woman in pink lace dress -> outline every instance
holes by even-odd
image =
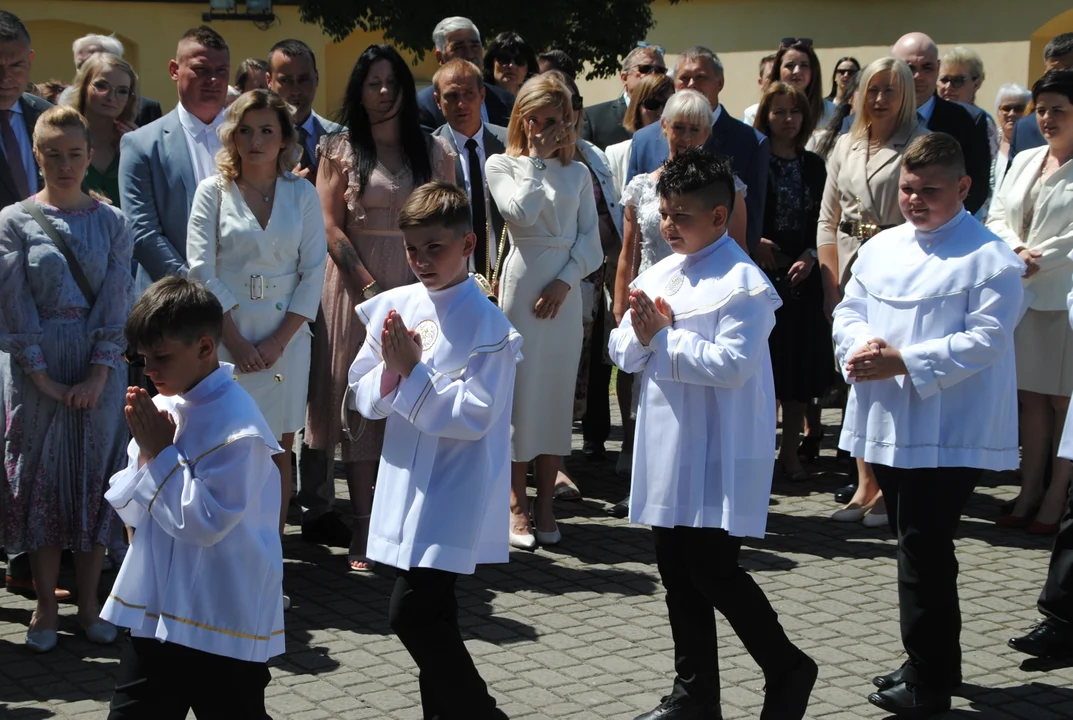
[[[312,449],[332,452],[340,442],[356,522],[348,559],[352,570],[367,571],[373,566],[364,556],[374,485],[383,441],[384,421],[366,422],[351,412],[347,428],[342,427],[341,410],[349,369],[365,336],[363,325],[355,319],[354,306],[382,291],[413,282],[397,220],[398,211],[414,188],[431,180],[454,182],[454,157],[444,142],[420,130],[414,78],[405,60],[389,45],[372,45],[358,58],[345,91],[341,121],[350,130],[325,137],[318,148],[320,159],[317,186],[325,219],[330,255],[322,299],[326,332],[315,332],[305,441]]]

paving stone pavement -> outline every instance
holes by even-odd
[[[501,707],[515,720],[629,719],[655,705],[672,680],[672,644],[648,529],[609,518],[605,508],[622,497],[627,484],[612,472],[622,433],[607,445],[612,462],[585,462],[577,452],[567,463],[586,495],[583,502],[556,504],[564,539],[560,547],[512,553],[510,564],[486,567],[458,583],[460,621],[471,653]],[[776,484],[766,539],[747,542],[741,558],[772,600],[790,636],[819,662],[820,674],[807,717],[834,720],[884,717],[866,702],[872,676],[900,665],[893,543],[888,531],[830,522],[831,492],[845,480],[834,471],[833,442],[829,436],[814,479],[797,485]],[[285,543],[285,586],[295,605],[287,617],[287,654],[273,661],[267,704],[275,720],[360,719],[413,720],[421,717],[414,664],[387,624],[391,579],[389,572],[361,575],[346,572],[346,553],[303,544],[292,525]],[[972,498],[962,525],[959,545],[965,686],[949,717],[1044,720],[1073,717],[1073,667],[1032,666],[1005,645],[1007,638],[1028,628],[1037,617],[1034,605],[1049,561],[1049,540],[993,526],[1000,502],[1014,495],[1010,477],[991,476]],[[114,648],[95,647],[74,634],[73,608],[65,607],[59,647],[47,656],[33,656],[21,646],[33,603],[0,591],[0,719],[104,718],[118,655]],[[763,677],[720,617],[723,714],[727,720],[758,717],[763,698]],[[826,420],[837,423],[837,413],[827,412]]]

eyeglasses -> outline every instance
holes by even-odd
[[[837,68],[835,73],[841,76],[851,76],[855,75],[859,72],[859,68]]]
[[[92,86],[97,92],[103,95],[114,93],[117,98],[122,99],[129,97],[130,93],[129,87],[123,86],[113,86],[106,80],[102,78],[95,81]]]
[[[572,95],[571,104],[572,110],[575,112],[581,111],[584,106],[584,100],[582,96],[574,94],[576,95]]]
[[[939,77],[939,82],[944,85],[948,85],[958,89],[962,88],[969,78],[964,75],[944,75]],[[976,78],[972,78],[974,81]]]
[[[1016,113],[1020,115],[1024,114],[1028,104],[1004,104],[999,107],[1000,112],[1005,113]]]
[[[129,349],[123,352],[123,358],[125,362],[129,367],[140,368],[144,368],[146,364],[144,356],[134,353]]]
[[[803,38],[785,37],[780,40],[780,46],[787,47],[794,45],[801,45],[805,47],[813,47],[813,39],[809,38]]]
[[[661,65],[649,64],[634,65],[631,69],[635,69],[641,75],[647,75],[653,72],[657,74],[664,75],[667,73],[667,68]]]
[[[651,49],[657,51],[661,54],[665,54],[666,53],[665,49],[661,46],[644,42],[638,42],[636,47]]]
[[[650,97],[642,101],[641,104],[644,109],[653,112],[662,111],[668,100],[667,98],[662,98]]]
[[[516,67],[527,66],[527,63],[521,54],[513,54],[505,52],[495,54],[494,61],[501,65],[512,65]]]

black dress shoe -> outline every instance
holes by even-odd
[[[627,517],[629,513],[629,507],[630,495],[612,506],[608,512],[612,516],[616,518],[623,519]]]
[[[661,704],[649,712],[636,716],[635,720],[723,720],[720,710],[708,710],[698,704],[687,699],[668,696],[661,699]]]
[[[335,511],[330,511],[313,520],[302,523],[301,532],[302,539],[310,543],[332,547],[349,548],[352,536],[352,531]]]
[[[951,695],[947,692],[938,692],[904,682],[889,689],[870,694],[868,698],[870,703],[886,711],[901,717],[914,718],[928,718],[934,715],[948,711],[951,705]]]
[[[591,441],[584,441],[582,451],[583,456],[588,460],[593,461],[601,461],[606,459],[606,455],[604,447],[602,443],[598,443]]]
[[[1033,656],[1043,658],[1066,658],[1073,657],[1073,627],[1060,621],[1049,618],[1036,624],[1027,635],[1009,640],[1008,646],[1020,652]]]
[[[851,501],[857,490],[858,485],[854,483],[840,488],[834,493],[834,498],[837,503],[843,505],[847,504]]]
[[[818,675],[818,667],[814,660],[802,652],[798,664],[778,679],[768,683],[765,689],[765,699],[759,720],[800,720],[805,717],[811,693]]]
[[[906,665],[904,664],[895,671],[886,675],[880,675],[872,678],[872,684],[880,690],[887,690],[896,686],[904,682],[904,674]],[[959,670],[950,689],[955,689],[961,686],[963,681],[962,675]]]

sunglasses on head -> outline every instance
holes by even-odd
[[[785,37],[780,40],[780,46],[787,47],[797,44],[807,47],[813,47],[813,39],[809,38],[803,38]]]
[[[661,111],[665,106],[668,100],[664,98],[649,97],[642,101],[641,104],[644,109],[652,112]]]
[[[655,50],[661,54],[665,54],[665,49],[661,46],[644,42],[638,42],[637,47]]]

